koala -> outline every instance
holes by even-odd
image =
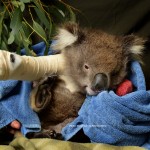
[[[41,121],[42,131],[38,133],[30,133],[28,137],[40,137],[61,138],[60,134],[61,130],[66,124],[70,122],[78,116],[78,112],[84,101],[86,95],[96,95],[104,90],[116,89],[117,85],[121,83],[127,76],[129,72],[129,66],[131,61],[139,58],[142,53],[144,46],[145,40],[136,36],[132,35],[124,36],[119,36],[111,35],[100,30],[94,29],[80,28],[78,24],[71,23],[67,23],[59,28],[57,33],[54,39],[58,42],[52,45],[52,49],[61,51],[60,52],[64,56],[66,64],[66,68],[63,74],[56,76],[47,77],[43,82],[39,84],[32,90],[31,95],[31,106],[33,110],[37,112]]]
[[[104,89],[114,88],[116,86],[125,78],[128,72],[128,65],[130,61],[136,58],[141,54],[144,47],[144,40],[133,35],[125,36],[124,37],[118,36],[110,35],[101,31],[92,29],[82,29],[76,24],[71,25],[67,24],[58,30],[58,35],[56,36],[57,44],[52,46],[53,49],[61,50],[66,60],[67,64],[67,68],[65,74],[59,77],[65,81],[68,89],[72,92],[79,92],[86,93],[90,95],[96,95],[100,91]]]

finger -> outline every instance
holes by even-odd
[[[21,125],[20,122],[19,122],[16,120],[14,120],[14,121],[10,123],[10,126],[15,129],[20,129]]]

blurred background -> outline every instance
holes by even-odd
[[[149,36],[150,34],[150,0],[91,0],[79,0],[65,0],[65,2],[69,4],[80,11],[75,11],[76,14],[77,12],[77,20],[82,26],[86,26],[90,27],[99,28],[107,32],[114,34],[120,34],[118,35],[126,34],[135,33],[141,36]]]

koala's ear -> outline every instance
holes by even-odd
[[[134,35],[127,35],[129,36],[125,36],[123,39],[123,48],[128,54],[132,54],[130,55],[134,57],[138,56],[137,57],[143,53],[144,45],[146,41],[147,40]]]
[[[83,40],[84,36],[84,34],[80,29],[78,25],[79,24],[73,23],[69,23],[62,25],[60,28],[59,27],[56,35],[54,39],[56,40],[55,44],[51,46],[53,48],[51,49],[57,50],[61,50],[68,46],[70,46],[75,43],[80,42]]]

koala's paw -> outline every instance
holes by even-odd
[[[43,130],[43,131],[35,133],[29,133],[26,135],[28,139],[29,138],[45,138],[56,139],[63,140],[62,135],[59,133],[57,133],[53,130]]]
[[[10,77],[12,78],[15,73],[16,69],[21,65],[22,61],[22,60],[21,56],[17,55],[18,54],[8,52],[6,51],[0,50],[0,59],[1,57],[0,64],[0,79],[3,80],[9,79]]]

